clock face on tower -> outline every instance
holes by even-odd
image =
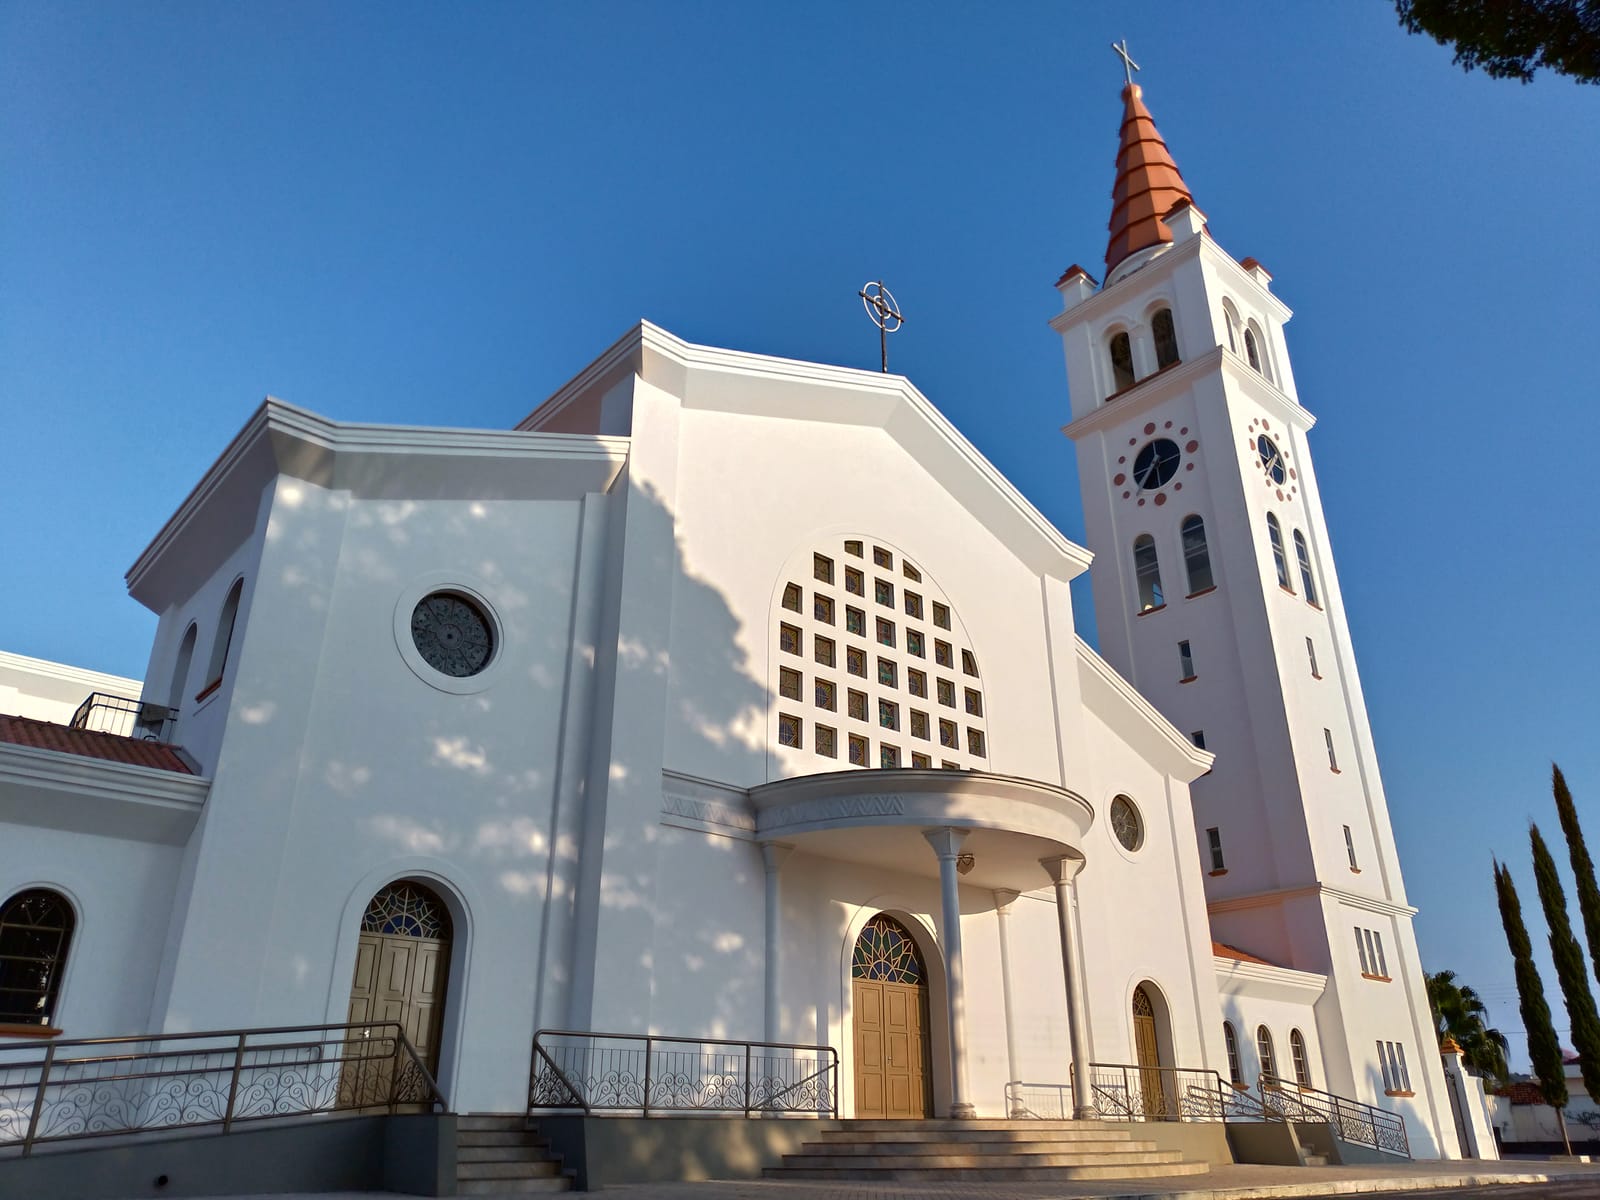
[[[1170,493],[1181,491],[1184,486],[1180,476],[1195,469],[1195,457],[1199,441],[1190,437],[1188,426],[1177,427],[1169,420],[1159,425],[1152,420],[1142,427],[1143,439],[1136,435],[1128,439],[1129,452],[1117,458],[1118,469],[1112,479],[1113,486],[1121,490],[1122,500],[1137,498],[1135,503],[1141,507],[1149,503],[1159,508],[1167,502]]]
[[[1298,472],[1290,463],[1290,456],[1280,445],[1267,420],[1259,418],[1252,421],[1246,434],[1245,445],[1247,456],[1260,471],[1265,486],[1271,490],[1279,501],[1287,500],[1297,495]]]

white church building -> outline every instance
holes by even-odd
[[[0,781],[0,1042],[398,1019],[458,1113],[525,1111],[533,1034],[541,1028],[833,1046],[843,1116],[1007,1117],[1028,1085],[1062,1088],[1066,1116],[1102,1107],[1091,1064],[1200,1069],[1252,1089],[1261,1078],[1346,1096],[1402,1115],[1413,1155],[1455,1157],[1459,1149],[1315,472],[1283,329],[1290,316],[1263,267],[1213,242],[1134,85],[1128,86],[1104,283],[1075,266],[1060,278],[1064,433],[1077,454],[1089,547],[1068,541],[905,378],[692,344],[641,322],[510,431],[344,424],[269,398],[250,418],[127,572],[130,595],[160,618],[129,736],[62,727],[61,689],[94,678],[12,656],[1,662]],[[1100,652],[1080,636],[1069,583],[1090,573]]]

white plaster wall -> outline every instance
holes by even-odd
[[[0,825],[0,901],[30,887],[47,887],[68,897],[78,920],[59,994],[55,1023],[69,1039],[147,1032],[151,998],[173,897],[173,878],[181,858],[178,847],[35,827]]]
[[[430,880],[453,911],[455,935],[440,1072],[454,1106],[464,1110],[517,1108],[525,1085],[547,896],[562,867],[552,862],[552,806],[572,645],[573,593],[581,503],[365,500],[286,478],[274,485],[257,578],[235,634],[236,675],[218,694],[226,716],[187,909],[179,916],[160,1021],[169,1029],[307,1023],[345,1019],[360,914],[375,889],[398,877]],[[412,604],[428,589],[455,585],[479,591],[497,617],[501,643],[493,668],[462,691],[436,688],[409,667],[400,651]]]
[[[100,692],[136,699],[140,691],[140,681],[0,651],[0,713],[63,724],[69,721],[79,704],[92,693]]]

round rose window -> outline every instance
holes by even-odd
[[[460,678],[476,675],[488,665],[494,650],[493,630],[488,617],[475,603],[459,593],[441,591],[429,594],[417,603],[411,617],[411,634],[418,653],[428,665],[445,675]]]

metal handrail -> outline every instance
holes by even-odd
[[[534,1034],[528,1092],[528,1110],[581,1110],[584,1114],[637,1113],[645,1117],[684,1114],[839,1116],[838,1053],[832,1046],[663,1035],[544,1029]]]
[[[1400,1115],[1377,1106],[1354,1100],[1272,1075],[1263,1075],[1258,1079],[1257,1088],[1263,1108],[1275,1109],[1286,1120],[1315,1122],[1332,1126],[1344,1141],[1370,1146],[1377,1150],[1410,1158],[1409,1141],[1405,1121]]]
[[[168,742],[175,725],[179,709],[152,701],[135,700],[115,693],[92,693],[77,707],[68,723],[72,729],[102,732],[149,741]]]
[[[1263,1107],[1250,1092],[1225,1080],[1214,1070],[1203,1068],[1148,1067],[1139,1064],[1089,1063],[1093,1100],[1102,1120],[1201,1122],[1247,1122],[1282,1121],[1282,1116]],[[1011,1081],[1006,1084],[1007,1112],[1017,1119],[1067,1119],[1076,1111],[1072,1084]]]
[[[230,1132],[236,1123],[382,1108],[394,1113],[404,1104],[448,1108],[438,1086],[398,1022],[377,1022],[54,1040],[40,1053],[35,1043],[0,1044],[0,1153],[17,1148],[27,1157],[39,1143],[205,1127]],[[117,1052],[93,1053],[100,1047],[119,1048]]]

